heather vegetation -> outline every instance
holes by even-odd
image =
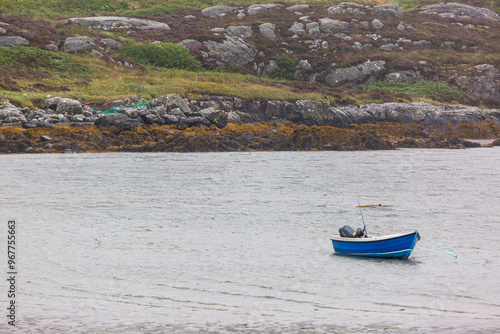
[[[414,41],[427,40],[434,48],[422,48],[400,42],[404,50],[382,51],[378,48],[384,44],[380,39],[372,39],[373,49],[357,49],[352,47],[354,42],[365,43],[369,29],[345,13],[330,15],[325,8],[343,2],[339,0],[293,1],[285,5],[308,3],[311,7],[310,22],[317,22],[326,16],[349,23],[343,33],[352,37],[352,41],[328,37],[329,48],[312,49],[307,40],[313,38],[307,34],[293,39],[289,28],[299,18],[294,13],[270,12],[264,17],[258,15],[239,18],[234,15],[209,19],[201,15],[199,9],[217,5],[242,6],[246,8],[255,3],[275,3],[270,0],[220,0],[216,1],[182,0],[84,0],[80,1],[60,0],[5,0],[0,3],[0,21],[8,24],[8,35],[25,37],[31,46],[0,48],[0,92],[19,106],[37,106],[46,95],[66,97],[99,103],[139,95],[145,100],[172,93],[195,99],[202,95],[223,95],[234,96],[247,100],[274,100],[295,101],[301,99],[324,101],[339,105],[368,103],[425,101],[450,102],[497,107],[498,103],[489,98],[479,99],[459,87],[455,79],[450,79],[452,73],[463,73],[473,66],[484,64],[500,66],[500,51],[497,34],[500,24],[476,19],[465,21],[458,19],[448,20],[446,29],[438,25],[444,21],[438,16],[426,16],[427,26],[413,9],[436,1],[426,0],[392,0],[406,11],[404,19],[384,17],[385,29],[378,32],[391,41],[408,38]],[[201,43],[211,40],[220,43],[224,42],[224,34],[211,32],[213,28],[247,25],[255,32],[248,42],[261,48],[253,63],[241,67],[228,64],[220,65],[212,58],[217,52],[207,50],[204,45],[184,48],[176,44],[182,40],[195,39]],[[65,23],[69,17],[92,15],[125,15],[132,17],[151,19],[170,24],[172,31],[145,30],[101,30]],[[371,84],[346,86],[332,84],[324,80],[333,69],[362,65],[366,60],[386,62],[384,71],[375,74]],[[63,51],[64,40],[72,36],[89,36],[98,44],[95,49],[106,50],[104,57],[97,57],[85,52],[70,53]],[[427,77],[425,81],[391,83],[382,80],[390,71],[418,71]],[[258,32],[262,22],[272,22],[281,34],[275,40],[265,39]],[[483,0],[464,0],[465,3],[500,11],[499,1]],[[278,64],[263,77],[251,65],[268,64],[273,60]],[[110,51],[98,41],[108,38],[122,43],[121,49]],[[296,67],[302,59],[312,64],[317,75],[313,81],[309,78],[312,70]],[[403,21],[412,25],[412,29],[400,30],[395,28]],[[369,5],[388,3],[389,1],[354,1]],[[58,47],[58,51],[46,51],[46,46],[52,42]],[[197,20],[185,19],[193,14]]]

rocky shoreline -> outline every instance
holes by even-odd
[[[4,97],[0,106],[0,153],[10,153],[103,152],[108,151],[131,152],[172,151],[179,152],[273,150],[362,150],[407,148],[455,148],[478,147],[482,145],[462,139],[493,139],[499,136],[500,111],[462,105],[432,104],[422,102],[370,104],[358,106],[335,106],[327,103],[304,100],[294,102],[276,101],[245,101],[235,97],[217,96],[203,96],[198,100],[190,100],[175,94],[170,94],[145,102],[138,96],[101,105],[101,110],[95,110],[76,100],[58,97],[48,98],[43,109],[18,108]]]

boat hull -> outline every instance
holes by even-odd
[[[417,231],[411,233],[368,238],[348,238],[335,236],[331,238],[335,252],[339,254],[375,258],[382,258],[405,259],[409,257],[419,238]]]

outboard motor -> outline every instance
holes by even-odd
[[[360,238],[364,236],[364,231],[360,228],[358,228],[355,232],[354,229],[349,226],[346,225],[339,229],[339,232],[341,237],[356,238]]]

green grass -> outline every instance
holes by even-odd
[[[463,96],[463,92],[457,87],[448,85],[444,83],[425,81],[419,81],[415,83],[389,83],[382,81],[378,81],[369,85],[358,85],[356,89],[369,91],[384,90],[399,93],[403,93],[428,99],[437,100],[443,99],[450,100],[461,100]]]
[[[118,50],[123,56],[128,57],[143,65],[149,65],[166,68],[183,69],[193,71],[198,71],[202,69],[199,61],[190,56],[188,49],[175,43],[156,43],[148,44],[136,43]]]
[[[89,76],[93,74],[89,67],[79,63],[76,58],[68,54],[60,52],[51,52],[35,47],[0,47],[0,70],[10,69],[37,72],[47,72],[56,73],[60,75],[70,75]]]

